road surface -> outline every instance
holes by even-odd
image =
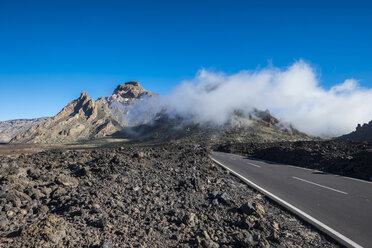
[[[372,247],[372,183],[366,181],[325,173],[320,171],[254,159],[227,153],[213,152],[213,160],[217,163],[229,170],[260,191],[325,232],[343,244],[349,247]]]

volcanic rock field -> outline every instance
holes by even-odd
[[[201,146],[189,145],[168,145],[155,146],[130,146],[118,148],[100,148],[80,150],[55,149],[32,154],[4,155],[0,157],[0,247],[190,247],[339,247],[335,242],[320,233],[245,184],[237,178],[212,163],[210,150]]]

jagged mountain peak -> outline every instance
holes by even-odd
[[[68,104],[55,116],[42,123],[33,126],[28,130],[12,138],[11,142],[16,143],[22,143],[26,142],[33,143],[55,143],[72,142],[80,140],[86,140],[95,138],[99,138],[111,135],[121,130],[121,124],[126,122],[121,120],[126,110],[117,106],[128,106],[142,97],[146,95],[151,96],[156,94],[144,89],[139,82],[131,81],[117,87],[111,96],[94,100],[86,92],[82,92],[79,97]]]
[[[77,99],[89,99],[90,97],[87,92],[81,92],[80,97]]]
[[[114,90],[113,95],[117,97],[124,98],[129,98],[127,99],[135,98],[139,98],[145,95],[153,95],[155,94],[144,89],[140,83],[136,81],[129,81],[124,84],[118,85],[116,89]]]

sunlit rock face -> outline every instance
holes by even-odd
[[[118,86],[111,96],[94,100],[84,91],[78,99],[72,101],[67,105],[55,116],[41,123],[34,125],[28,130],[17,135],[11,139],[11,143],[62,143],[106,137],[121,131],[127,122],[125,117],[129,106],[145,96],[150,97],[157,94],[147,91],[139,84],[141,83],[132,81]]]

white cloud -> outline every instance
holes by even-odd
[[[269,109],[271,113],[284,121],[292,123],[298,129],[312,135],[323,136],[335,136],[344,134],[353,130],[357,124],[367,122],[372,119],[372,89],[360,88],[357,80],[350,79],[327,90],[320,86],[315,70],[307,63],[300,61],[284,69],[276,68],[272,66],[257,71],[242,71],[236,74],[228,75],[222,72],[213,72],[202,69],[193,80],[184,82],[179,85],[169,94],[150,102],[141,101],[141,108],[151,104],[152,111],[157,111],[165,106],[170,113],[175,113],[185,116],[192,116],[200,122],[210,121],[221,124],[227,120],[232,112],[237,109],[250,110],[254,107],[262,110]]]

